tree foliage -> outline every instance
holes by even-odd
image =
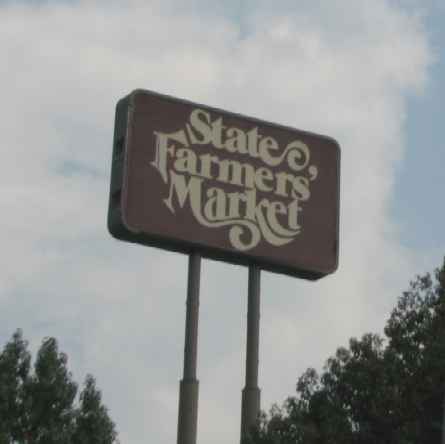
[[[102,404],[100,391],[96,389],[94,377],[87,375],[83,389],[77,401],[78,387],[67,367],[67,355],[59,351],[56,339],[52,338],[44,339],[38,351],[34,366],[31,372],[31,356],[27,349],[28,345],[22,336],[22,332],[17,330],[0,354],[0,444],[18,443],[23,444],[118,444],[114,423],[109,418],[106,407]]]
[[[429,274],[417,277],[399,299],[386,324],[383,337],[375,334],[366,334],[360,339],[351,338],[348,347],[341,347],[327,361],[321,375],[313,369],[309,369],[298,379],[295,396],[289,397],[281,407],[274,406],[268,415],[262,414],[257,428],[253,430],[248,443],[255,444],[438,444],[441,440],[445,386],[445,260],[443,266],[436,270],[433,277]]]

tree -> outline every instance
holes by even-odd
[[[24,440],[23,429],[24,431],[26,417],[24,405],[24,386],[27,380],[29,372],[31,358],[27,348],[27,344],[22,338],[21,331],[16,331],[13,336],[0,355],[0,444],[8,444],[12,440],[21,442]]]
[[[274,406],[267,416],[263,413],[247,444],[256,444],[433,444],[440,443],[445,391],[445,259],[442,267],[436,270],[433,278],[430,274],[417,277],[399,299],[386,324],[383,338],[375,334],[366,334],[360,339],[351,338],[348,348],[340,347],[335,354],[327,360],[321,376],[313,369],[309,369],[298,379],[295,396],[289,397],[281,407]]]
[[[88,375],[85,382],[85,387],[80,396],[80,407],[77,413],[77,427],[74,434],[73,440],[73,444],[82,444],[86,443],[93,444],[105,444],[115,442],[116,434],[113,424],[108,417],[107,409],[102,405],[101,398],[101,393],[96,389],[95,380],[91,375]]]
[[[78,388],[67,368],[67,355],[59,351],[56,339],[52,338],[44,339],[38,351],[33,370],[31,373],[31,356],[27,349],[28,343],[23,339],[21,330],[17,330],[0,355],[0,444],[22,443],[26,444],[114,444],[118,442],[114,424],[109,417],[106,407],[102,404],[100,391],[96,389],[94,377],[87,375],[83,389],[76,403]]]

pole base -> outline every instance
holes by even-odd
[[[197,430],[198,404],[199,388],[199,382],[196,380],[180,380],[179,406],[178,423],[177,440],[177,444],[196,444]]]
[[[258,387],[248,388],[250,387],[245,387],[242,392],[242,403],[241,426],[241,441],[249,435],[252,427],[256,425],[260,412],[260,400],[261,392]]]

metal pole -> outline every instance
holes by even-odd
[[[199,383],[196,377],[198,330],[199,306],[200,271],[201,259],[199,254],[193,253],[189,255],[186,315],[184,359],[184,365],[183,378],[180,382],[179,403],[177,438],[177,444],[196,444],[197,430],[198,406]]]
[[[259,341],[260,305],[260,269],[254,265],[249,266],[248,293],[247,333],[246,360],[246,385],[242,392],[241,431],[241,442],[249,434],[251,427],[255,425],[260,412],[260,390],[258,386]]]

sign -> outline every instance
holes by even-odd
[[[317,279],[336,270],[338,262],[339,198],[339,172],[340,150],[338,143],[330,138],[142,90],[137,90],[117,103],[116,114],[108,224],[111,234],[119,239],[186,253],[196,251],[205,256],[234,263],[255,264],[264,269],[311,279]]]

